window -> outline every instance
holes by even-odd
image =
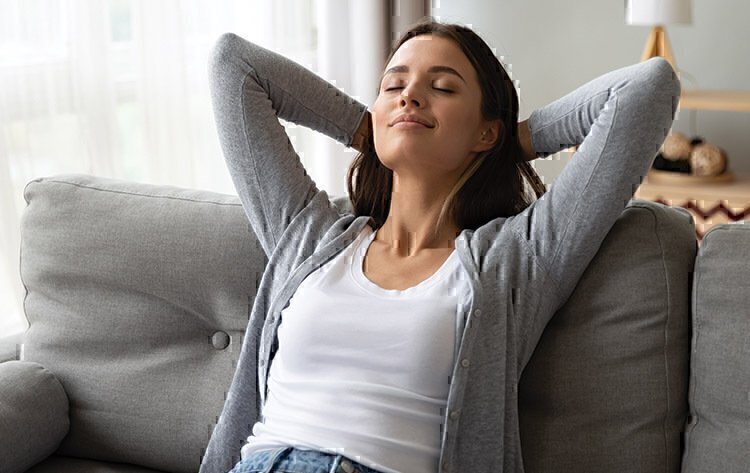
[[[9,238],[0,242],[0,337],[25,328],[22,309],[24,290],[19,275],[20,220],[26,205],[22,191],[30,179],[62,173],[83,173],[141,182],[150,182],[235,194],[218,144],[208,92],[206,62],[211,47],[220,35],[228,30],[279,52],[314,70],[316,49],[315,0],[287,0],[279,3],[266,0],[178,0],[171,2],[148,2],[129,0],[82,1],[70,0],[4,0],[0,24],[0,166],[8,170],[8,199],[0,199],[0,224]],[[297,151],[303,156],[314,132],[284,122]]]

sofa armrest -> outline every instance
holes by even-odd
[[[36,362],[14,360],[0,363],[0,457],[2,461],[2,471],[8,473],[21,473],[48,457],[56,450],[69,431],[69,401],[62,385],[52,373]]]

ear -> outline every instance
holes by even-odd
[[[497,118],[497,120],[484,122],[483,126],[477,131],[477,142],[471,151],[476,152],[482,152],[491,149],[496,143],[500,136],[503,126],[501,120]]]

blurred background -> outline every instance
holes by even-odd
[[[210,106],[206,67],[208,54],[216,38],[229,31],[292,58],[371,107],[389,47],[410,24],[425,15],[473,27],[493,48],[515,82],[520,98],[520,120],[526,119],[530,113],[601,74],[640,61],[652,26],[626,23],[626,1],[583,0],[574,2],[503,0],[0,0],[0,338],[23,332],[28,327],[23,313],[24,287],[19,275],[20,220],[25,206],[23,188],[31,179],[63,173],[78,173],[236,194],[222,157]],[[741,0],[691,0],[691,24],[666,25],[669,42],[684,89],[750,90],[750,34],[747,27],[750,4]],[[673,129],[690,136],[699,135],[722,147],[730,155],[734,172],[750,172],[750,114],[707,109],[679,110]],[[346,194],[345,174],[355,152],[313,131],[283,122],[308,173],[330,195]],[[549,187],[573,154],[566,151],[532,163]]]

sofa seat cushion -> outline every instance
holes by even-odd
[[[687,211],[633,198],[605,239],[568,300],[551,319],[522,375],[519,387],[519,412],[523,459],[526,473],[600,472],[637,473],[651,472],[678,473],[680,468],[682,434],[687,418],[687,388],[689,376],[689,288],[697,246],[693,219]]]
[[[750,222],[743,222],[713,226],[705,235],[696,259],[693,292],[693,330],[690,386],[689,390],[690,422],[687,429],[683,473],[744,472],[750,471],[750,310]]]
[[[26,473],[164,473],[159,470],[155,470],[122,463],[115,463],[75,458],[58,455],[53,455],[48,458],[27,471]]]

